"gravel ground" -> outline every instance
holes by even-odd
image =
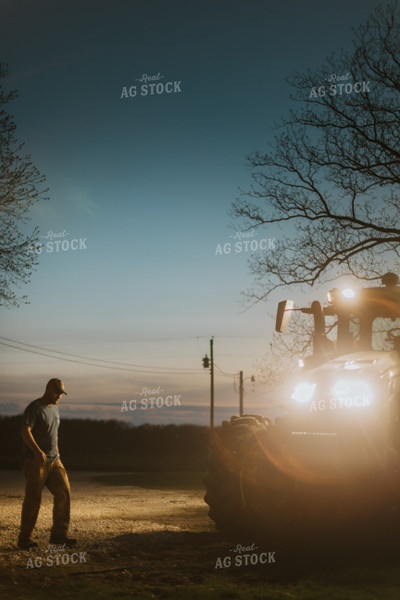
[[[44,489],[41,509],[34,536],[40,547],[28,551],[18,550],[17,542],[24,485],[22,473],[15,471],[0,471],[0,600],[74,599],[76,592],[82,598],[167,598],[208,598],[216,584],[220,586],[218,598],[273,598],[296,597],[305,600],[343,598],[366,600],[381,598],[399,598],[400,583],[398,572],[399,551],[395,532],[369,544],[363,549],[359,542],[357,553],[346,543],[331,548],[327,543],[322,553],[309,552],[306,545],[294,548],[294,553],[286,554],[266,543],[256,551],[276,551],[276,564],[250,566],[245,569],[217,569],[218,560],[233,553],[236,544],[251,545],[254,540],[229,540],[216,532],[203,499],[202,473],[116,473],[70,472],[73,504],[70,535],[78,539],[77,548],[50,551],[48,538],[51,525],[52,495]],[[309,591],[322,577],[323,587],[310,596]],[[189,595],[190,589],[203,590],[200,595]],[[336,585],[329,593],[324,591],[331,581]],[[255,586],[254,596],[247,596],[250,586]],[[342,586],[353,591],[343,595]],[[370,594],[369,584],[376,586]]]
[[[201,579],[207,572],[212,573],[219,547],[226,547],[214,529],[212,521],[208,518],[200,474],[184,474],[160,474],[154,473],[122,474],[83,472],[69,472],[72,494],[72,517],[69,535],[78,539],[78,546],[73,549],[50,552],[48,539],[51,523],[52,497],[48,490],[44,490],[41,509],[33,537],[39,544],[38,550],[22,551],[16,546],[24,486],[22,473],[15,471],[1,471],[0,479],[0,585],[19,586],[34,581],[45,585],[64,577],[102,578],[109,581],[114,575],[137,582],[148,582],[150,577],[154,584],[180,584]]]

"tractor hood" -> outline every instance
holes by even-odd
[[[292,384],[286,407],[287,413],[278,424],[286,440],[286,459],[279,458],[279,468],[298,480],[331,483],[364,477],[371,469],[378,469],[386,460],[385,450],[392,442],[393,431],[392,424],[398,422],[396,414],[400,392],[400,355],[396,352],[363,351],[346,354],[300,374]]]
[[[376,351],[372,351],[355,352],[340,356],[308,371],[306,377],[307,379],[312,378],[314,374],[318,373],[320,378],[322,373],[326,373],[330,377],[336,375],[344,375],[353,372],[358,375],[366,374],[370,376],[381,378],[385,376],[392,377],[400,375],[400,357],[399,353],[394,351],[390,352]]]

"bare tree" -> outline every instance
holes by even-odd
[[[291,284],[317,284],[347,273],[368,281],[376,279],[387,269],[397,269],[400,250],[400,19],[398,0],[388,5],[379,6],[364,24],[354,31],[352,50],[330,55],[322,67],[302,73],[295,72],[288,80],[293,90],[292,98],[297,105],[279,124],[280,131],[267,152],[254,152],[247,159],[253,182],[250,190],[242,193],[231,209],[234,215],[241,218],[248,229],[272,225],[285,231],[277,243],[275,252],[268,251],[251,259],[250,268],[259,286],[250,294],[253,299],[260,300],[279,287]]]
[[[21,231],[22,227],[29,219],[28,212],[32,205],[44,197],[48,190],[42,187],[44,178],[32,163],[30,155],[23,154],[23,144],[18,142],[15,135],[16,127],[13,118],[6,110],[6,105],[17,96],[17,91],[5,91],[1,81],[8,73],[7,67],[4,63],[0,63],[0,304],[8,307],[17,306],[22,301],[26,301],[26,297],[17,295],[15,288],[30,281],[31,273],[37,263],[36,253],[31,251],[38,239],[38,231],[36,227],[30,234]]]
[[[304,358],[312,345],[313,332],[309,317],[296,312],[296,318],[292,319],[287,330],[284,335],[274,333],[268,349],[264,357],[256,362],[254,366],[257,373],[257,379],[272,386],[274,388],[287,380],[288,376],[292,374],[298,365],[300,359]]]

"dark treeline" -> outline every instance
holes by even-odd
[[[147,424],[136,426],[116,420],[62,419],[59,431],[59,443],[61,458],[67,468],[83,470],[203,470],[207,454],[209,427],[188,424],[180,425],[153,425]],[[0,468],[20,468],[20,463],[22,442],[20,434],[22,416],[9,416],[0,416]]]

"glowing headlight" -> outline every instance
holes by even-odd
[[[354,298],[355,296],[355,291],[352,289],[348,288],[342,290],[342,294],[344,298]]]
[[[333,400],[338,408],[359,408],[369,406],[372,404],[373,398],[373,391],[370,385],[366,381],[360,380],[339,380],[334,386],[331,391],[332,400]]]
[[[356,297],[356,293],[354,289],[348,288],[342,289],[334,288],[328,292],[327,296],[327,300],[329,304],[335,305],[344,301],[352,299]]]
[[[303,382],[296,385],[292,394],[291,398],[295,401],[302,404],[306,403],[310,401],[314,393],[316,387],[315,383],[311,384],[307,382]]]

